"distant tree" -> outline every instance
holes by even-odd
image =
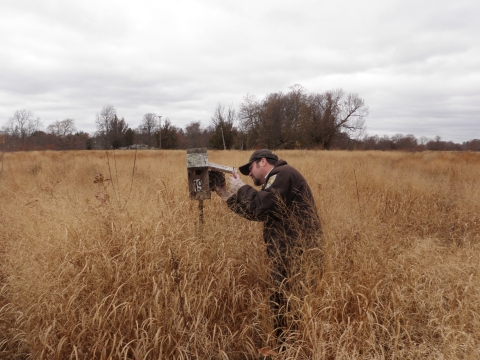
[[[124,146],[130,146],[134,144],[135,142],[135,131],[130,128],[129,128],[125,131],[124,138]]]
[[[418,142],[419,142],[420,145],[425,146],[429,140],[427,137],[423,136],[421,136]]]
[[[459,144],[452,141],[446,141],[448,142],[444,142],[444,149],[442,150],[451,151],[460,151],[462,150],[462,146]]]
[[[376,150],[380,139],[378,135],[374,135],[372,136],[365,136],[365,138],[363,140],[363,149],[366,150]]]
[[[111,133],[111,126],[112,122],[116,117],[116,109],[111,105],[105,105],[102,109],[100,113],[96,115],[96,119],[95,123],[97,128],[96,135],[103,143],[103,149],[107,149],[111,146],[109,136]]]
[[[94,138],[88,138],[86,142],[86,149],[89,150],[93,150],[95,147],[95,142]]]
[[[5,133],[16,139],[18,144],[21,149],[26,150],[30,138],[36,131],[40,130],[42,125],[39,117],[35,117],[31,111],[25,109],[21,109],[16,111],[12,117],[8,119],[4,127]]]
[[[297,84],[290,87],[290,91],[284,96],[283,103],[285,115],[284,122],[282,125],[282,134],[283,148],[290,149],[298,148],[303,143],[308,142],[308,137],[304,137],[303,134],[305,133],[304,129],[307,122],[305,109],[308,98],[305,88]]]
[[[110,144],[113,149],[117,149],[124,146],[125,140],[125,135],[129,128],[127,123],[125,122],[124,118],[120,119],[119,120],[116,114],[113,119],[110,120],[109,127],[108,137],[110,142]]]
[[[378,149],[381,150],[390,150],[394,148],[393,143],[387,135],[384,135],[378,142]]]
[[[361,135],[365,129],[365,118],[368,114],[368,108],[358,94],[353,93],[347,94],[341,89],[337,89],[321,94],[312,94],[309,98],[309,107],[310,121],[309,131],[312,136],[313,143],[325,149],[330,149],[336,137],[340,136],[341,132],[350,136]]]
[[[268,94],[261,104],[260,123],[258,134],[258,142],[257,146],[264,147],[271,149],[275,149],[282,148],[285,142],[282,136],[282,127],[285,122],[284,94],[280,92],[281,93],[274,93]]]
[[[221,149],[226,150],[232,148],[235,141],[236,134],[237,132],[235,126],[237,119],[237,115],[235,111],[231,106],[227,109],[222,105],[219,104],[215,110],[214,114],[211,119],[212,129],[212,134],[209,140],[209,145],[214,149]]]
[[[160,135],[161,137],[162,149],[174,149],[178,148],[179,142],[179,135],[180,129],[171,123],[168,117],[163,123],[160,130],[155,133],[155,137],[157,142],[157,146],[159,147],[160,141]]]
[[[480,139],[474,139],[463,143],[462,145],[462,149],[469,151],[480,151]]]
[[[96,138],[100,141],[100,144],[96,144],[94,139],[92,146],[95,147],[99,146],[99,145],[105,149],[111,149],[109,148],[117,149],[125,144],[131,135],[130,133],[127,137],[125,137],[129,128],[124,118],[118,119],[115,108],[111,105],[105,105],[96,117],[96,122],[97,130],[95,134]]]
[[[177,147],[180,149],[187,149],[187,141],[184,129],[180,128],[179,127],[177,135],[178,143]]]
[[[193,148],[206,147],[207,143],[206,138],[206,131],[201,125],[200,121],[193,121],[185,127],[185,136],[188,148]]]
[[[68,118],[61,121],[56,121],[53,123],[47,126],[47,131],[52,134],[56,135],[57,137],[64,138],[76,132],[76,128],[73,119]]]
[[[409,134],[405,136],[402,134],[396,134],[391,137],[392,146],[394,149],[401,150],[411,150],[411,151],[416,149],[418,144],[418,141],[414,135],[410,134]]]
[[[29,141],[29,145],[28,149],[31,150],[55,150],[56,135],[45,133],[44,131],[40,130],[38,130],[33,133],[30,137]]]
[[[332,149],[354,150],[359,150],[363,148],[362,145],[361,140],[360,140],[355,137],[350,137],[347,133],[343,132],[340,132],[338,136],[336,136],[332,144],[331,150]]]
[[[88,142],[90,139],[90,135],[87,133],[83,131],[78,131],[74,134],[68,135],[67,138],[67,149],[76,150],[84,150],[88,148]]]
[[[244,132],[248,147],[286,148],[290,149],[302,147],[315,147],[330,149],[334,144],[344,146],[359,146],[365,131],[365,119],[368,114],[368,108],[358,94],[352,93],[346,93],[341,89],[334,90],[319,94],[315,93],[308,94],[301,85],[293,85],[288,93],[269,93],[260,103],[252,96],[247,95],[239,109],[240,129]]]
[[[47,126],[47,132],[55,136],[57,145],[61,149],[66,149],[68,146],[68,142],[72,139],[68,139],[69,135],[72,135],[76,130],[75,124],[73,119],[68,118],[61,121],[57,121]]]
[[[146,136],[146,143],[149,149],[152,145],[153,136],[157,129],[157,117],[155,114],[151,113],[146,113],[148,114],[145,114],[139,127],[140,132]]]
[[[240,131],[244,134],[245,140],[245,147],[250,148],[256,148],[258,144],[259,136],[260,121],[261,111],[261,106],[254,96],[247,94],[244,98],[244,102],[240,105],[239,116],[239,125]]]
[[[264,147],[274,149],[283,147],[284,141],[286,118],[285,106],[286,100],[285,96],[282,92],[269,94],[261,101],[257,101],[254,96],[248,95],[244,98],[244,102],[240,105],[239,118],[239,126],[246,139],[246,148],[257,148]]]
[[[436,151],[440,150],[444,150],[445,146],[444,145],[445,142],[442,141],[440,135],[439,137],[438,135],[434,137],[434,139],[428,141],[426,145],[426,149],[428,150],[432,150]]]

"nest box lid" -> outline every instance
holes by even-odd
[[[199,168],[208,167],[208,163],[207,150],[206,148],[196,148],[192,149],[187,149],[187,168]]]

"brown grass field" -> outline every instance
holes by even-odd
[[[0,178],[0,359],[261,359],[258,349],[269,346],[275,348],[269,302],[269,265],[261,234],[262,224],[246,221],[228,210],[215,193],[205,204],[203,233],[198,225],[198,202],[189,200],[185,151],[97,152],[7,152]],[[480,359],[480,153],[441,153],[280,151],[276,153],[303,173],[312,187],[324,228],[323,263],[310,264],[300,288],[287,294],[289,301],[288,322],[291,326],[285,350],[277,359]],[[209,151],[209,161],[237,167],[247,160],[251,152]]]

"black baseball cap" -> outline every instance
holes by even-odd
[[[239,167],[240,172],[244,175],[249,175],[250,172],[249,169],[250,164],[255,161],[261,160],[262,158],[269,159],[276,161],[278,161],[278,157],[270,150],[266,149],[262,149],[260,150],[256,150],[251,156],[248,163]]]

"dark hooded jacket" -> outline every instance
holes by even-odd
[[[317,242],[321,233],[321,226],[311,190],[304,177],[284,160],[278,160],[268,175],[264,185],[259,191],[248,185],[242,186],[238,191],[237,195],[227,201],[228,206],[237,213],[247,219],[255,221],[262,221],[264,225],[263,235],[267,248],[270,257],[280,263],[281,267],[285,268],[289,251],[298,247],[307,248],[317,246]]]

